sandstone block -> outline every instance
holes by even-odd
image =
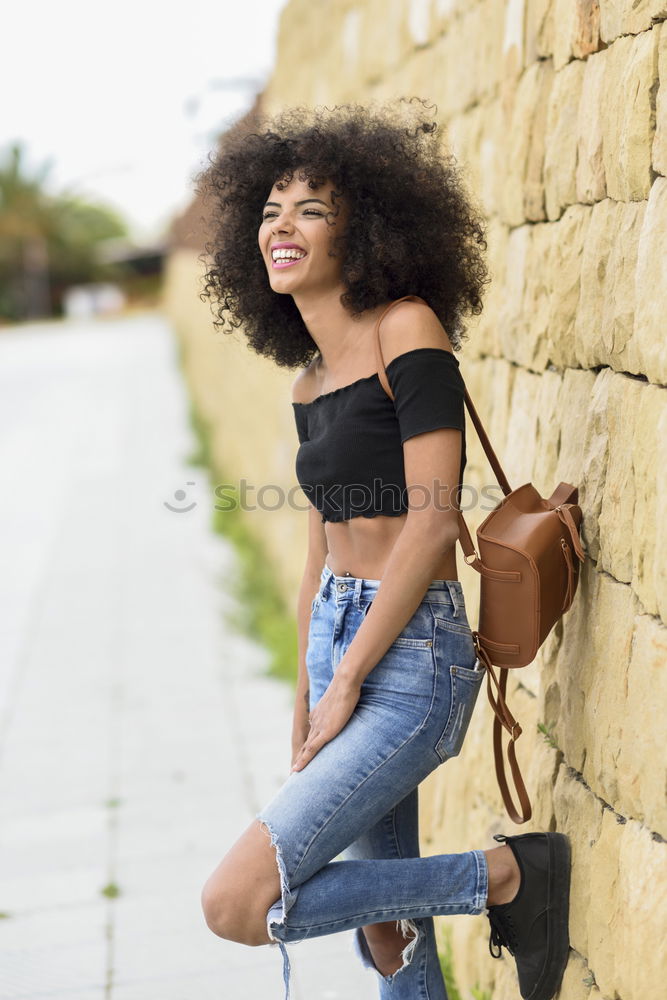
[[[482,370],[485,366],[480,362],[472,366],[466,362],[464,375],[470,396],[495,451],[504,467],[507,450],[505,442],[512,389],[516,368],[497,359],[493,364],[492,372]],[[471,534],[498,503],[503,495],[483,449],[479,438],[472,426],[468,438],[468,462],[461,502],[461,507]],[[462,562],[461,573],[469,617],[478,614],[479,574]],[[488,392],[489,379],[494,383],[494,395]]]
[[[554,18],[555,0],[526,0],[525,7],[525,64],[529,65],[538,59],[544,59],[553,56],[555,40],[555,22]]]
[[[573,55],[578,58],[585,58],[599,49],[601,44],[600,33],[600,19],[599,0],[576,0],[576,15],[574,29],[571,44]]]
[[[610,748],[616,762],[618,794],[616,808],[624,815],[638,819],[667,840],[667,803],[665,792],[667,785],[667,747],[664,737],[664,716],[667,703],[667,628],[651,615],[636,614],[634,618],[630,661],[627,674],[625,696],[620,709],[621,738],[618,747]]]
[[[652,382],[667,383],[667,339],[665,335],[665,302],[667,298],[667,255],[665,251],[665,242],[667,235],[667,178],[657,177],[651,188],[639,238],[635,289],[636,311],[633,337],[627,349],[632,371],[643,372]]]
[[[551,220],[559,219],[564,209],[576,202],[577,126],[578,112],[585,69],[584,61],[574,60],[555,73],[554,82],[550,91],[547,113],[544,170],[546,216]]]
[[[560,442],[562,435],[562,422],[573,403],[571,399],[565,399],[563,392],[563,375],[553,370],[546,370],[541,377],[536,400],[536,452],[532,480],[543,493],[550,493],[561,479],[567,479],[566,474],[557,475]],[[581,414],[579,414],[577,436],[582,430]]]
[[[541,111],[547,106],[554,78],[551,60],[540,60],[537,65],[542,68],[537,72],[535,111],[532,118],[529,144],[525,165],[524,215],[527,220],[532,222],[546,220],[544,180],[544,166],[546,142],[546,118]]]
[[[522,344],[529,338],[530,317],[526,316],[523,307],[523,298],[527,271],[530,266],[532,243],[532,227],[525,225],[509,230],[506,248],[505,268],[503,280],[504,298],[498,320],[500,334],[500,348],[503,356],[512,360]]]
[[[600,552],[600,542],[599,519],[605,493],[607,470],[609,455],[609,437],[606,413],[614,374],[610,369],[603,369],[595,378],[591,391],[591,395],[586,418],[583,448],[583,464],[581,480],[580,503],[582,511],[582,533],[585,543],[585,549],[590,559],[598,561]]]
[[[504,195],[504,172],[498,170],[497,166],[505,154],[505,130],[501,104],[498,98],[481,105],[479,110],[480,120],[480,136],[478,150],[477,180],[474,189],[490,229],[495,227],[507,230],[500,217],[502,202]],[[491,263],[491,246],[486,259]],[[490,293],[487,288],[487,302]]]
[[[558,413],[554,415],[554,420],[558,427],[558,436],[555,468],[544,463],[543,482],[556,484],[563,480],[579,487],[579,500],[583,515],[584,506],[581,502],[584,491],[587,487],[588,478],[585,468],[585,448],[592,396],[597,376],[593,371],[584,371],[572,368],[566,368],[560,382],[558,402]],[[580,531],[585,551],[587,549],[589,525],[584,517]]]
[[[635,293],[639,245],[646,208],[646,202],[617,202],[607,199],[593,206],[584,248],[580,299],[575,328],[578,362],[587,367],[604,363],[621,370],[630,370],[633,351],[631,344],[634,331],[636,298]]]
[[[470,337],[465,344],[465,351],[468,358],[483,356],[498,357],[502,351],[500,326],[498,321],[504,300],[505,294],[502,278],[509,231],[495,215],[488,220],[486,231],[487,248],[486,261],[491,280],[485,288],[484,297],[484,309],[480,315],[470,319]]]
[[[629,822],[621,827],[617,892],[608,901],[607,917],[610,937],[615,949],[614,986],[604,974],[597,977],[602,993],[607,978],[609,995],[614,988],[618,995],[631,1000],[637,1000],[660,995],[667,963],[667,938],[657,929],[667,927],[667,844],[654,838],[649,830],[637,823]]]
[[[602,148],[603,144],[602,108],[607,98],[605,86],[605,69],[607,62],[606,53],[598,53],[590,56],[586,61],[577,118],[577,155],[576,178],[576,197],[578,202],[593,203],[598,202],[606,197],[606,183]]]
[[[481,161],[480,148],[484,138],[484,131],[487,121],[483,107],[479,105],[464,114],[460,114],[451,119],[447,127],[448,147],[454,154],[471,203],[476,204],[479,214],[484,212],[478,196],[483,180],[480,174]]]
[[[555,738],[569,765],[581,772],[593,791],[612,804],[617,798],[615,760],[608,752],[610,745],[619,746],[621,718],[618,710],[623,701],[632,634],[633,617],[636,610],[630,588],[595,570],[592,562],[582,565],[579,588],[575,601],[562,622],[564,637],[554,663],[548,664],[544,674],[545,687],[549,700],[545,705],[546,722],[555,722]]]
[[[575,38],[578,21],[578,4],[569,0],[554,0],[554,28],[553,51],[553,63],[555,71],[560,71],[573,57],[573,43]]]
[[[599,0],[600,10],[600,33],[604,42],[609,44],[621,35],[636,35],[650,28],[653,21],[663,19],[667,16],[667,7],[664,0]]]
[[[555,784],[562,758],[562,753],[541,735],[536,738],[535,748],[531,754],[530,763],[523,773],[532,807],[531,829],[535,831],[546,831],[555,829],[556,821],[553,797]]]
[[[588,915],[590,894],[594,875],[592,848],[599,839],[602,823],[602,804],[570,770],[566,765],[562,764],[559,770],[554,791],[554,808],[557,830],[569,836],[572,855],[570,912],[569,929],[571,946],[582,955],[588,955]]]
[[[618,749],[622,741],[627,695],[627,682],[636,610],[636,600],[629,587],[619,583],[601,573],[588,649],[581,653],[586,659],[582,675],[585,708],[581,719],[583,741],[586,752],[583,773],[593,792],[616,808],[619,801]]]
[[[636,36],[630,35],[618,38],[605,54],[607,61],[605,72],[607,98],[602,107],[603,156],[608,196],[617,201],[641,200],[648,197],[652,182],[651,165],[651,152],[655,129],[655,96],[658,77],[658,51],[659,31],[651,30]]]
[[[550,61],[544,60],[531,64],[522,75],[516,89],[513,107],[504,145],[504,161],[507,165],[504,178],[502,211],[504,220],[510,225],[519,226],[527,219],[534,221],[545,219],[543,173],[546,119],[543,113],[553,81],[553,73]]]
[[[544,370],[550,355],[551,343],[551,287],[548,280],[553,271],[547,262],[551,259],[553,248],[553,233],[548,225],[520,226],[510,231],[507,245],[505,297],[500,314],[500,331],[501,349],[504,356],[534,371]]]
[[[667,610],[666,560],[667,554],[665,534],[663,527],[664,519],[658,514],[663,510],[662,503],[665,499],[665,435],[667,431],[667,394],[664,388],[645,384],[639,395],[632,446],[635,498],[632,526],[633,552],[632,586],[647,613],[660,616],[665,622]]]
[[[536,402],[540,381],[540,376],[520,368],[516,375],[513,388],[507,438],[506,455],[504,470],[510,482],[520,484],[530,480],[535,459],[537,413]]]
[[[536,262],[536,266],[543,266],[549,291],[549,333],[548,358],[559,367],[571,366],[575,357],[575,333],[581,290],[583,251],[591,218],[591,209],[587,206],[573,205],[564,211],[562,219],[548,227],[551,240],[551,249],[546,267],[540,262]]]
[[[636,419],[644,384],[626,376],[618,375],[611,381],[607,410],[609,450],[605,487],[599,522],[601,547],[598,568],[608,571],[616,580],[628,583],[632,580],[633,550],[633,536],[628,527],[632,522],[635,499],[635,489],[632,446]]]
[[[587,903],[587,934],[588,948],[586,954],[588,964],[595,974],[596,980],[603,996],[614,995],[619,965],[626,960],[629,953],[619,950],[618,943],[610,925],[617,906],[620,894],[619,877],[619,862],[623,827],[609,809],[604,809],[602,816],[602,822],[599,837],[591,846],[590,882]]]

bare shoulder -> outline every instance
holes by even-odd
[[[310,402],[316,394],[315,363],[316,359],[314,359],[298,372],[292,384],[292,401],[304,403]]]
[[[433,309],[425,303],[407,300],[399,303],[390,310],[382,320],[380,328],[380,338],[383,356],[386,366],[396,357],[408,351],[420,348],[429,347],[444,349],[453,353],[453,349],[448,335]]]

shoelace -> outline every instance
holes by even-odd
[[[488,917],[491,924],[491,931],[489,941],[489,950],[492,958],[502,958],[501,947],[505,946],[513,957],[517,946],[517,937],[511,914],[506,912],[502,916],[492,908],[488,908]],[[507,843],[507,835],[497,834],[493,836],[497,842]],[[494,945],[498,952],[493,951]]]
[[[489,941],[489,950],[492,957],[498,959],[502,957],[501,946],[506,947],[510,954],[514,956],[517,945],[516,932],[510,915],[507,913],[502,916],[489,907],[488,916],[491,926],[491,931]],[[494,947],[498,950],[494,951]]]

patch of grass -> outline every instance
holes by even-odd
[[[212,472],[212,460],[210,446],[210,435],[207,424],[201,417],[191,401],[189,407],[189,421],[197,442],[195,449],[186,457],[186,462],[191,465],[196,466],[202,466]]]
[[[444,945],[439,951],[439,960],[449,1000],[464,1000],[456,980],[454,972],[453,949],[451,937],[451,931],[450,927],[444,927]],[[470,988],[470,997],[474,1000],[492,1000],[490,992],[476,985]]]
[[[110,882],[104,887],[100,890],[101,893],[109,898],[117,898],[120,894],[120,890],[116,883]]]
[[[276,570],[263,542],[251,529],[248,518],[241,509],[238,491],[229,485],[225,485],[225,510],[212,508],[212,529],[230,540],[234,547],[238,561],[238,572],[234,578],[231,591],[238,604],[238,610],[225,616],[228,624],[265,646],[270,655],[269,673],[296,686],[298,664],[297,624],[285,601]],[[190,404],[190,422],[199,446],[188,458],[188,463],[205,467],[211,479],[214,475],[219,483],[230,484],[234,478],[225,476],[224,471],[213,466],[209,426]]]
[[[107,800],[105,804],[107,808],[116,808],[120,806],[122,800],[119,798],[111,798]]]
[[[11,917],[11,916],[10,912],[0,911],[0,919],[7,919]]]
[[[451,937],[451,931],[449,927],[444,927],[444,944],[439,953],[439,960],[449,1000],[462,1000],[460,992],[454,976],[453,963],[453,951]]]
[[[542,721],[537,724],[537,729],[542,735],[545,741],[554,749],[559,749],[553,732],[555,726],[555,722],[550,723],[547,727]]]
[[[297,624],[287,607],[275,570],[261,540],[252,533],[235,498],[234,508],[224,511],[214,510],[213,527],[233,543],[239,564],[239,571],[233,581],[232,592],[238,603],[236,612],[226,615],[229,624],[262,643],[270,652],[269,673],[295,685],[297,676],[298,651],[297,640]]]
[[[471,993],[473,1000],[492,1000],[491,994],[489,991],[481,989],[482,988],[476,986],[471,988]]]

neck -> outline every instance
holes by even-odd
[[[322,372],[337,372],[344,364],[346,359],[358,352],[360,340],[368,330],[373,328],[376,318],[385,307],[386,303],[368,310],[362,314],[353,318],[340,302],[340,296],[344,290],[341,285],[329,291],[305,296],[294,295],[294,300],[305,324],[320,353],[319,367]]]

